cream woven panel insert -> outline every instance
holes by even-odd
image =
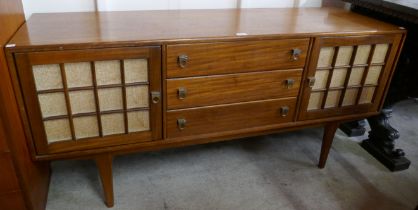
[[[349,106],[356,105],[357,99],[359,104],[372,103],[376,88],[378,84],[382,71],[384,67],[389,48],[389,44],[378,44],[374,46],[369,45],[330,47],[321,48],[315,75],[316,80],[311,93],[308,106],[308,110],[314,110],[339,107],[342,99],[341,106]],[[373,46],[373,56],[371,56]],[[331,81],[328,81],[330,77],[331,75]],[[367,70],[367,75],[364,74]],[[351,57],[355,55],[353,59]],[[347,79],[347,84],[345,84]]]
[[[130,133],[150,130],[149,103],[149,92],[148,63],[146,59],[127,59],[123,60],[114,60],[87,62],[69,63],[64,63],[61,70],[60,64],[40,65],[33,66],[33,74],[42,116],[48,143],[69,140],[73,140],[100,136],[100,127],[103,136],[126,133],[126,129]],[[74,129],[74,139],[71,128],[72,122]],[[64,78],[66,79],[67,92],[65,89]],[[98,102],[99,110],[96,110],[96,102]],[[123,97],[126,97],[126,104],[124,104]],[[66,99],[66,94],[68,94],[68,106]],[[96,86],[94,86],[94,77],[96,80]],[[124,74],[125,81],[123,81],[122,74]],[[97,100],[94,92],[97,91]],[[127,125],[125,125],[125,118],[126,117]],[[62,71],[66,75],[61,75]],[[73,116],[71,121],[69,116]]]

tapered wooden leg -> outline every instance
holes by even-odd
[[[339,126],[339,123],[328,123],[330,124],[326,124],[324,128],[324,132],[321,150],[319,163],[318,166],[320,168],[324,168],[326,163],[329,152],[334,138],[335,133]]]
[[[102,186],[103,187],[105,203],[107,207],[113,207],[114,203],[113,185],[112,166],[112,161],[113,157],[109,154],[102,154],[104,155],[99,155],[95,157],[96,164],[98,169],[101,180]]]

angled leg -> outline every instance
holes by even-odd
[[[95,161],[98,169],[102,184],[103,189],[104,191],[104,195],[105,203],[107,207],[113,207],[114,203],[113,186],[112,165],[112,161],[113,157],[109,154],[102,154],[95,157]]]
[[[329,152],[334,138],[335,133],[339,126],[339,123],[327,123],[324,128],[324,132],[321,150],[319,163],[318,166],[320,168],[324,168],[326,163]]]

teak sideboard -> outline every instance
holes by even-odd
[[[213,142],[323,125],[325,129],[319,163],[320,168],[324,167],[334,135],[339,123],[378,114],[387,91],[406,33],[404,29],[343,10],[324,8],[306,9],[265,9],[102,12],[35,14],[20,29],[6,47],[9,65],[27,137],[34,160],[39,161],[79,158],[91,158],[96,160],[105,193],[105,201],[108,206],[113,206],[112,157],[120,154]]]

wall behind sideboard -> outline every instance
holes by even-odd
[[[206,9],[229,8],[235,8],[239,7],[246,8],[269,8],[292,7],[320,7],[322,0],[152,0],[154,1],[146,0],[134,0],[136,1],[128,0],[23,0],[23,3],[26,19],[30,17],[32,13],[66,12],[89,11],[113,11],[136,10],[154,10],[177,9]]]

